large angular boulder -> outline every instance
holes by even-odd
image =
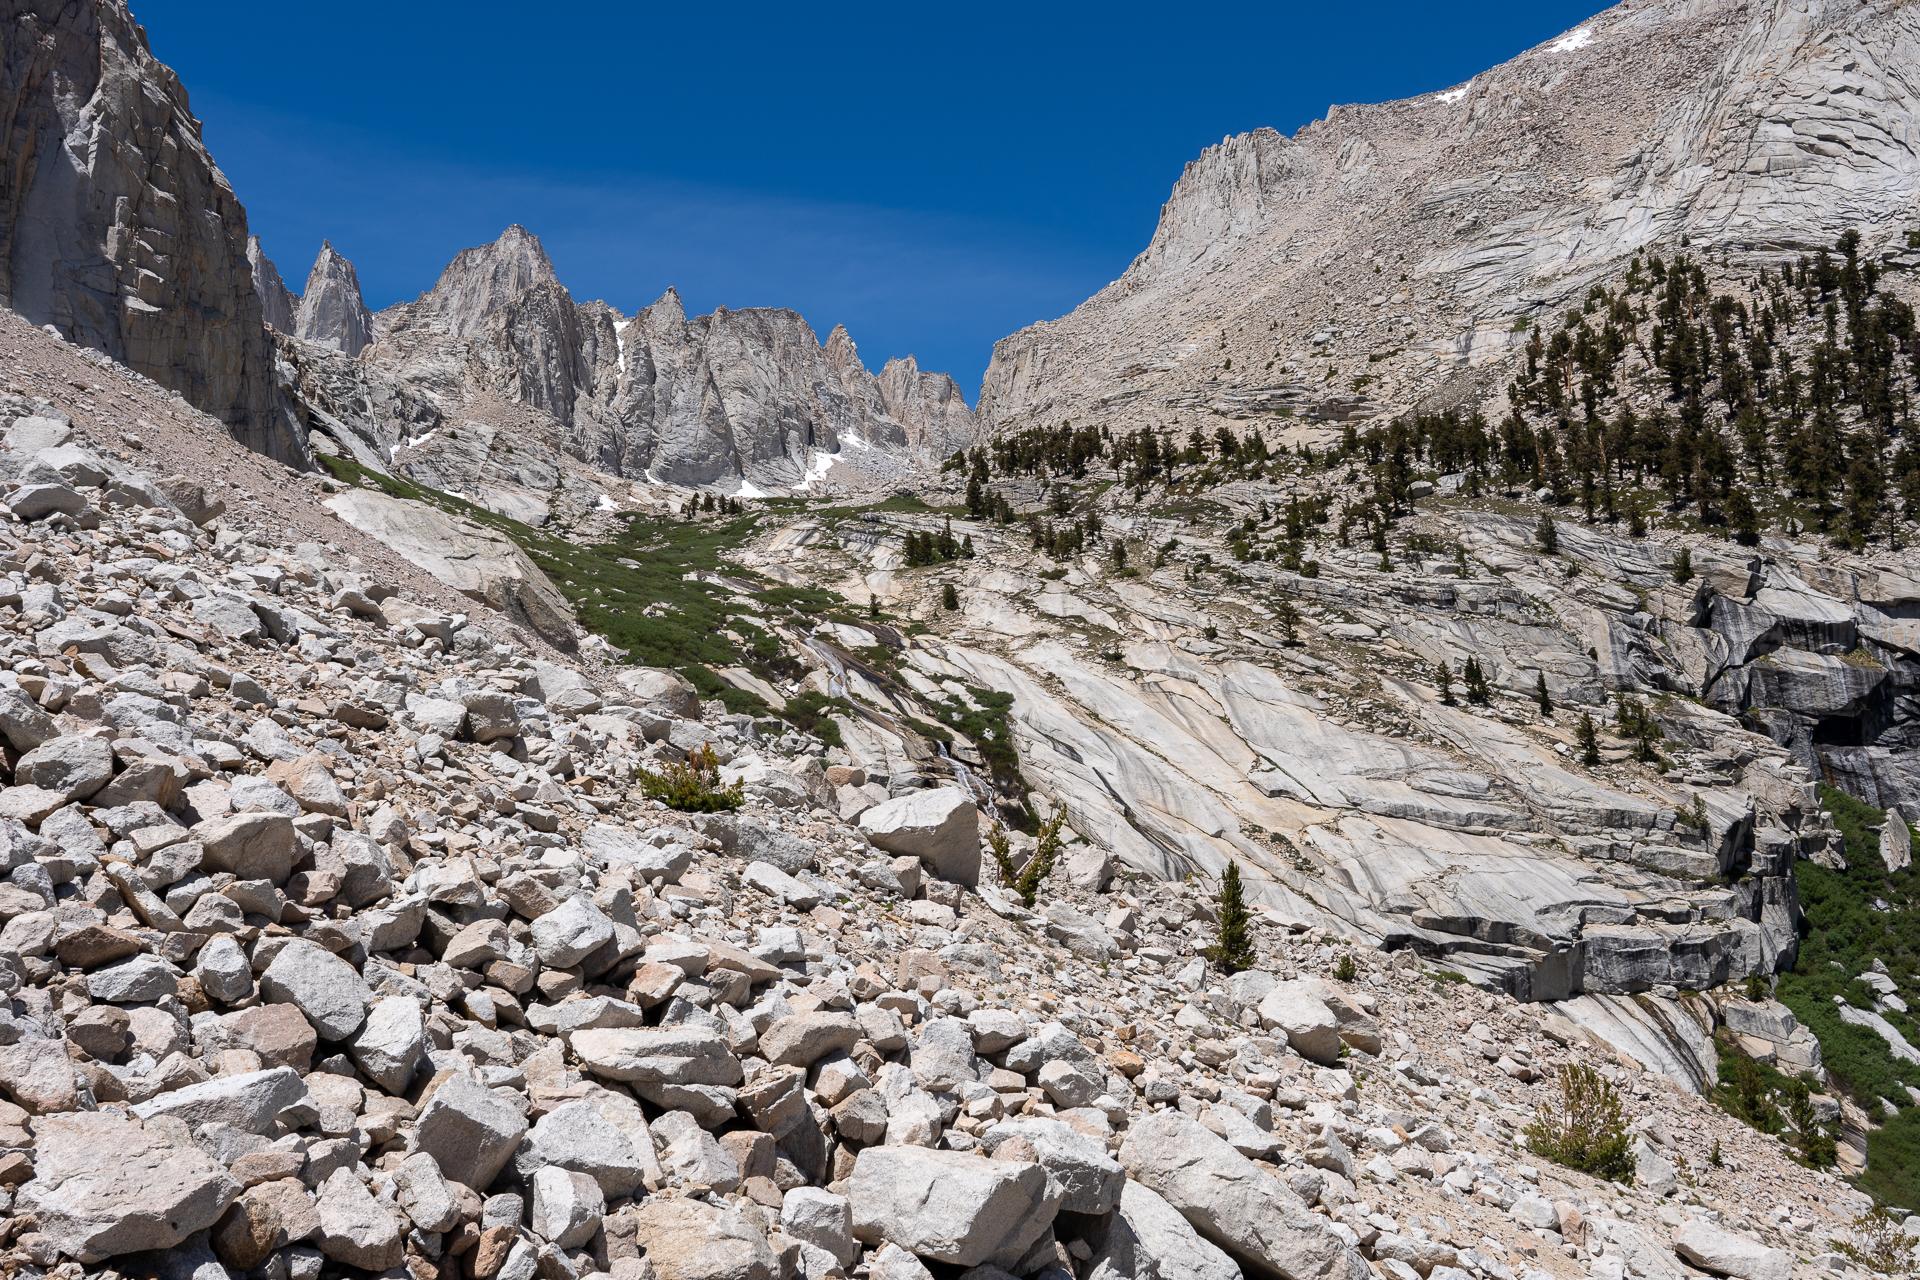
[[[1127,1180],[1123,1184],[1118,1207],[1090,1243],[1093,1251],[1086,1274],[1088,1280],[1240,1280],[1243,1272],[1226,1253],[1200,1237],[1184,1217],[1161,1197],[1138,1182]]]
[[[581,1099],[561,1104],[540,1118],[527,1137],[527,1149],[520,1158],[537,1167],[555,1167],[591,1176],[607,1197],[629,1197],[650,1179],[662,1176],[650,1140],[643,1131],[638,1136],[647,1144],[644,1149],[634,1141],[634,1137],[613,1123],[591,1099]]]
[[[349,1047],[351,1057],[363,1073],[387,1092],[397,1094],[404,1091],[421,1061],[425,1059],[428,1045],[423,1014],[415,1000],[406,996],[387,996],[375,1002]]]
[[[531,1222],[535,1235],[562,1248],[577,1248],[587,1243],[598,1232],[606,1207],[604,1194],[594,1179],[585,1174],[572,1172],[553,1165],[538,1169],[532,1180]]]
[[[490,605],[527,626],[558,647],[571,651],[578,639],[566,598],[547,576],[505,535],[422,502],[392,497],[370,489],[356,488],[329,498],[325,505],[340,519],[372,537],[454,589]]]
[[[656,709],[679,719],[698,719],[700,712],[698,691],[686,678],[673,671],[655,668],[633,668],[621,670],[617,675],[618,680],[636,705]]]
[[[1127,1173],[1177,1209],[1199,1234],[1236,1259],[1249,1275],[1287,1280],[1367,1280],[1371,1272],[1364,1258],[1337,1235],[1328,1221],[1314,1215],[1290,1188],[1193,1119],[1175,1112],[1159,1112],[1135,1119],[1119,1155]]]
[[[195,1037],[211,1047],[246,1049],[258,1054],[265,1066],[285,1066],[304,1073],[308,1069],[319,1038],[298,1008],[290,1004],[264,1004],[221,1016],[217,1022],[203,1021],[195,1026]]]
[[[467,736],[474,741],[483,743],[512,738],[520,733],[521,727],[515,703],[511,695],[496,689],[484,689],[467,694],[463,700],[465,712],[464,725]]]
[[[268,1002],[293,1004],[304,1014],[322,1040],[341,1041],[353,1035],[364,1023],[372,995],[365,981],[349,962],[304,939],[288,942],[277,952],[260,979],[260,991]]]
[[[317,1243],[323,1255],[342,1266],[365,1272],[379,1272],[399,1265],[405,1258],[403,1222],[393,1210],[374,1197],[351,1169],[336,1168],[319,1187],[316,1206],[319,1225]]]
[[[1905,869],[1912,864],[1912,836],[1907,824],[1899,813],[1889,809],[1886,815],[1879,838],[1879,852],[1882,861],[1888,872],[1897,872]]]
[[[222,1076],[163,1093],[132,1108],[142,1121],[164,1116],[178,1118],[192,1127],[218,1122],[247,1133],[271,1137],[281,1116],[305,1110],[310,1116],[313,1100],[299,1073],[287,1065],[265,1070]]]
[[[15,768],[14,776],[16,784],[36,786],[57,794],[64,800],[83,800],[99,791],[111,780],[113,773],[113,753],[110,744],[99,738],[69,735],[53,738],[35,747],[20,758]]]
[[[781,1272],[778,1259],[761,1230],[739,1211],[723,1210],[699,1200],[649,1198],[630,1212],[634,1238],[641,1246],[657,1280],[774,1280]]]
[[[27,1037],[0,1048],[0,1093],[31,1114],[44,1114],[74,1110],[80,1101],[75,1068],[66,1039]],[[116,1047],[123,1042],[124,1035],[110,1019],[120,1012],[102,1010],[103,1020],[92,1025]]]
[[[853,1210],[854,1237],[871,1247],[890,1241],[927,1260],[965,1268],[989,1265],[1011,1270],[1046,1236],[1060,1206],[1061,1193],[1040,1165],[1021,1161],[984,1159],[968,1153],[903,1146],[873,1146],[859,1152],[845,1192]]]
[[[613,922],[585,894],[577,894],[532,922],[531,930],[535,948],[543,964],[557,968],[570,968],[614,938]]]
[[[691,865],[691,849],[684,844],[673,842],[657,845],[644,840],[631,829],[612,823],[594,823],[587,827],[580,839],[581,848],[593,858],[610,866],[630,869],[643,880],[662,877],[669,883],[676,883]]]
[[[911,792],[870,808],[860,815],[859,825],[873,845],[888,852],[917,857],[939,877],[971,887],[979,884],[980,850],[977,807],[968,792],[955,786]]]
[[[1710,1274],[1740,1280],[1790,1280],[1794,1270],[1793,1256],[1785,1250],[1765,1246],[1699,1218],[1692,1218],[1683,1224],[1674,1239],[1674,1251],[1687,1263]]]
[[[67,484],[53,481],[20,485],[8,499],[9,509],[21,520],[30,522],[40,520],[55,514],[77,515],[88,508],[83,496]]]
[[[281,884],[290,875],[298,855],[295,829],[287,815],[267,812],[245,812],[212,819],[197,825],[193,832],[203,847],[203,866],[205,870],[230,872],[242,879],[265,879]]]
[[[604,1079],[625,1083],[731,1086],[741,1082],[742,1067],[721,1036],[691,1025],[637,1028],[600,1028],[574,1032],[569,1041],[576,1055],[589,1070]]]
[[[0,686],[0,735],[15,751],[23,754],[30,752],[59,735],[57,722],[31,698],[16,687]]]
[[[1103,1142],[1056,1119],[1037,1116],[1022,1116],[998,1123],[981,1136],[981,1144],[991,1155],[1008,1141],[1018,1139],[1032,1148],[1035,1157],[1063,1192],[1061,1211],[1092,1216],[1108,1214],[1119,1202],[1126,1179],[1120,1164],[1109,1155]]]
[[[424,1104],[415,1129],[414,1149],[433,1157],[444,1176],[478,1191],[484,1191],[513,1156],[528,1128],[523,1111],[467,1074],[453,1074],[443,1081]]]
[[[852,1015],[827,1010],[788,1015],[772,1023],[759,1039],[759,1053],[773,1064],[807,1067],[829,1054],[850,1050],[861,1038],[860,1026]]]
[[[137,1122],[106,1110],[49,1116],[35,1122],[34,1178],[18,1192],[18,1210],[31,1215],[58,1252],[83,1263],[96,1263],[120,1254],[172,1248],[194,1233],[212,1226],[242,1189],[223,1168],[197,1147],[178,1144]]]
[[[843,1267],[849,1267],[859,1258],[860,1248],[852,1234],[850,1205],[846,1198],[820,1188],[797,1187],[785,1193],[781,1206],[781,1230],[789,1239],[802,1241],[829,1254]]]
[[[1263,1027],[1282,1032],[1293,1050],[1309,1060],[1325,1065],[1333,1065],[1339,1061],[1341,1046],[1338,1017],[1324,1000],[1317,984],[1311,978],[1277,983],[1260,1002],[1258,1013]]]

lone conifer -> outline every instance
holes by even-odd
[[[1251,918],[1245,903],[1237,861],[1230,861],[1222,878],[1219,896],[1217,941],[1205,951],[1206,958],[1227,973],[1238,972],[1252,967],[1257,962],[1251,936]]]

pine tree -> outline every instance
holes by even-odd
[[[1541,551],[1548,555],[1557,554],[1558,546],[1557,526],[1550,513],[1543,512],[1535,529],[1535,540]]]
[[[1724,513],[1733,529],[1735,541],[1742,546],[1756,546],[1760,539],[1759,514],[1745,487],[1734,487],[1723,505]]]
[[[1257,960],[1251,936],[1251,916],[1245,904],[1237,861],[1230,861],[1222,879],[1218,902],[1218,920],[1216,942],[1204,952],[1206,958],[1226,973],[1234,973],[1253,967]]]
[[[1847,471],[1844,503],[1848,542],[1857,550],[1865,547],[1878,520],[1885,493],[1884,473],[1877,457],[1867,450],[1863,449],[1856,453]]]
[[[1541,713],[1545,717],[1551,717],[1553,712],[1553,705],[1543,671],[1537,671],[1535,696]]]
[[[959,607],[959,600],[956,587],[950,583],[944,585],[942,589],[942,607],[948,611],[957,611]]]
[[[1290,599],[1281,599],[1277,612],[1277,618],[1282,644],[1287,647],[1294,647],[1299,643],[1298,632],[1298,612]]]
[[[1581,753],[1581,761],[1584,766],[1593,767],[1600,765],[1601,760],[1595,724],[1591,714],[1583,712],[1578,730],[1578,742]]]
[[[1484,706],[1490,704],[1490,691],[1488,682],[1476,656],[1470,655],[1465,664],[1463,670],[1468,704]]]
[[[1683,547],[1678,550],[1672,563],[1672,573],[1675,583],[1683,585],[1692,580],[1694,573],[1691,552],[1689,548]]]
[[[1436,676],[1437,688],[1443,705],[1450,706],[1456,705],[1453,693],[1453,681],[1450,665],[1443,660],[1437,665]]]

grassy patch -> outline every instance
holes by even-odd
[[[690,680],[705,698],[719,698],[732,712],[769,714],[763,700],[718,678],[714,667],[743,665],[766,679],[784,678],[784,649],[773,637],[748,620],[747,601],[712,577],[723,574],[759,589],[765,581],[724,558],[752,534],[758,521],[754,515],[689,521],[629,514],[621,532],[609,541],[579,544],[524,524],[457,497],[368,469],[349,459],[328,456],[322,460],[336,478],[439,507],[494,530],[513,540],[565,595],[583,626],[626,651],[636,665],[676,670]],[[763,592],[784,608],[800,598],[776,594],[796,589],[775,587]]]
[[[845,504],[817,508],[813,513],[821,517],[843,517],[867,514],[929,515],[936,514],[964,514],[964,506],[935,507],[913,494],[904,492],[894,494],[878,502]],[[788,499],[767,503],[779,510],[779,502],[805,505],[802,500]]]
[[[1883,1113],[1882,1098],[1900,1109],[1897,1116],[1868,1135],[1869,1170],[1859,1181],[1861,1188],[1885,1203],[1920,1210],[1920,1109],[1911,1102],[1906,1086],[1920,1087],[1920,1067],[1895,1058],[1882,1038],[1869,1029],[1844,1023],[1836,1012],[1835,997],[1857,1008],[1873,1009],[1872,993],[1856,979],[1879,959],[1909,1005],[1920,999],[1920,886],[1912,869],[1889,875],[1879,858],[1876,828],[1888,816],[1837,789],[1822,786],[1821,799],[1844,836],[1848,870],[1836,871],[1802,860],[1794,871],[1807,925],[1794,970],[1781,976],[1776,994],[1819,1039],[1825,1064],[1834,1084],[1876,1117]],[[1920,1026],[1909,1016],[1888,1009],[1881,1014],[1912,1041],[1920,1036]]]
[[[830,696],[814,690],[808,690],[789,699],[783,714],[788,721],[805,732],[811,733],[826,745],[836,747],[844,745],[839,723],[832,717],[839,715],[853,715],[854,709],[847,700]]]

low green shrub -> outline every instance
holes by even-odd
[[[1544,1158],[1606,1180],[1632,1186],[1635,1176],[1635,1160],[1619,1094],[1612,1084],[1592,1066],[1571,1064],[1561,1067],[1559,1078],[1561,1096],[1557,1103],[1543,1104],[1533,1122],[1524,1129],[1528,1150]]]
[[[989,851],[1002,882],[1017,895],[1024,906],[1030,908],[1035,905],[1040,887],[1055,865],[1063,842],[1062,835],[1066,814],[1064,807],[1056,805],[1048,819],[1039,826],[1035,851],[1023,867],[1015,868],[1012,858],[1010,837],[1003,826],[996,825],[988,835]]]
[[[694,750],[685,762],[668,762],[658,771],[641,771],[640,778],[643,793],[650,798],[659,800],[676,810],[694,813],[712,813],[736,810],[744,801],[743,787],[738,783],[721,785],[718,762],[710,744]]]
[[[834,716],[852,714],[853,707],[847,700],[830,696],[814,690],[808,690],[789,699],[782,713],[783,718],[804,732],[812,734],[828,746],[836,747],[844,745],[842,732]]]

